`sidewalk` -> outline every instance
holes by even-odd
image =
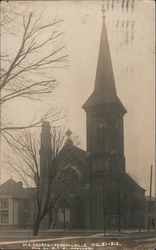
[[[67,238],[72,237],[72,238],[76,237],[95,238],[128,238],[141,238],[139,237],[145,238],[156,237],[156,233],[153,229],[149,232],[147,232],[147,230],[143,229],[139,232],[140,231],[136,229],[132,230],[122,230],[119,232],[116,230],[107,230],[104,236],[104,232],[101,230],[69,230],[64,232],[63,230],[40,230],[38,236],[33,236],[32,230],[24,229],[14,229],[10,230],[11,229],[2,231],[0,231],[0,242],[4,241],[9,242],[7,241],[22,240],[28,240],[49,239],[56,239]]]

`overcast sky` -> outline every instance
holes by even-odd
[[[109,9],[106,8],[106,24],[113,66],[117,91],[118,95],[128,112],[125,116],[124,130],[126,165],[127,172],[134,176],[137,180],[145,189],[149,189],[150,164],[154,164],[154,116],[155,112],[154,103],[154,83],[155,68],[154,61],[154,41],[155,37],[154,30],[155,20],[154,13],[155,9],[153,0],[135,0],[134,11],[131,11],[131,1],[129,1],[129,9],[122,11],[121,5],[121,1],[116,0],[113,9],[110,1]],[[47,107],[52,106],[54,102],[65,112],[66,116],[63,126],[68,127],[80,138],[80,147],[85,149],[86,145],[86,127],[85,112],[81,107],[93,90],[94,85],[97,61],[101,30],[102,26],[101,1],[26,1],[20,1],[15,3],[19,11],[21,10],[27,13],[33,9],[37,13],[43,12],[43,20],[52,20],[56,17],[65,19],[61,28],[64,33],[63,39],[66,44],[69,57],[69,69],[56,71],[55,74],[60,83],[56,90],[55,101],[52,95],[46,101],[44,105],[40,103],[36,106],[33,104],[21,101],[12,103],[11,109],[7,112],[13,121],[23,122],[28,121],[33,113],[32,111],[39,112],[42,110],[42,106]],[[8,179],[8,174],[4,168],[5,165],[3,156],[3,164],[2,180]],[[7,42],[7,46],[13,46],[16,50],[16,44]],[[154,192],[154,177],[153,179],[153,194]]]

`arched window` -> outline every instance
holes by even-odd
[[[97,160],[96,158],[92,160],[92,169],[94,172],[98,171],[98,158]]]
[[[110,164],[109,159],[105,159],[105,176],[108,176],[110,172]]]
[[[99,158],[98,161],[98,169],[99,171],[103,171],[104,169],[104,159],[103,158]]]
[[[107,126],[106,122],[100,122],[97,126],[97,144],[98,148],[104,150],[102,151],[107,151],[107,145],[108,147],[107,143],[108,143],[107,137],[108,135],[107,130]]]

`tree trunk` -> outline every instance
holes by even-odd
[[[64,218],[64,231],[65,233],[66,225],[66,208],[64,206],[64,214],[63,212]]]
[[[118,224],[118,232],[122,231],[121,230],[121,215],[119,211],[118,217],[118,221],[119,219]]]
[[[51,227],[52,221],[52,208],[49,212],[49,218],[48,225],[48,229],[52,228]]]
[[[41,217],[39,216],[38,215],[34,223],[33,231],[33,235],[36,236],[38,235],[39,230],[41,222]]]

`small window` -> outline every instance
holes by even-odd
[[[98,171],[98,160],[97,159],[93,159],[92,164],[92,170],[94,171]]]
[[[1,209],[7,209],[8,207],[8,199],[1,199]]]
[[[104,163],[103,159],[99,159],[98,162],[98,167],[99,171],[103,170],[104,168]]]
[[[108,139],[107,141],[108,134],[107,130],[108,128],[106,123],[104,122],[99,122],[101,123],[97,124],[97,144],[98,148],[106,152],[108,147]]]
[[[105,162],[103,158],[97,158],[99,159],[96,158],[92,160],[92,170],[96,172],[97,171],[103,171],[104,169]]]
[[[1,223],[8,223],[8,211],[1,211]]]
[[[110,170],[110,164],[108,159],[105,159],[105,173],[108,174]]]
[[[105,159],[105,167],[108,171],[109,169],[109,160],[107,159]]]

